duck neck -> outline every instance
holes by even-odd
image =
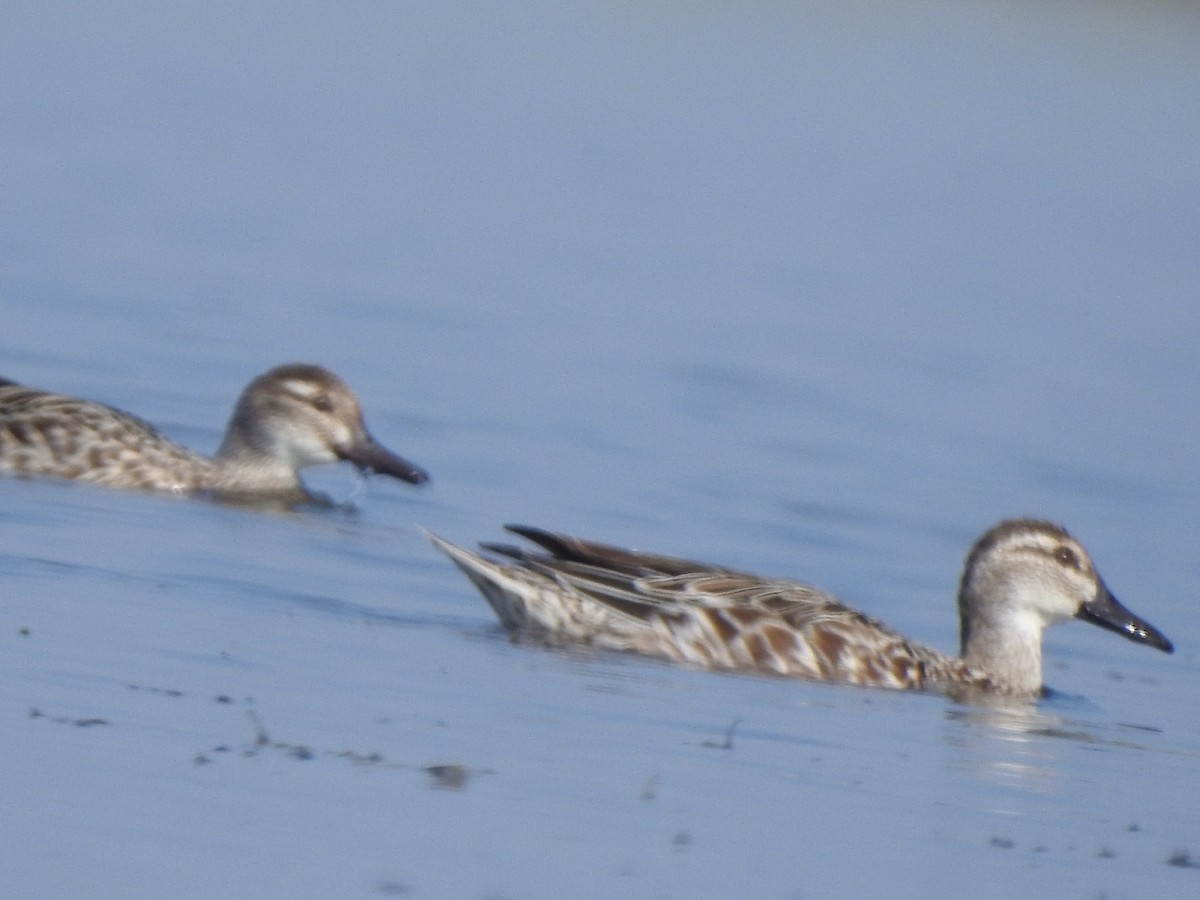
[[[967,667],[985,674],[1002,690],[1013,693],[1032,694],[1042,689],[1042,637],[1044,626],[1035,614],[1019,612],[1007,604],[970,603],[970,597],[960,598],[961,620],[961,656]]]
[[[217,470],[213,487],[219,491],[287,491],[299,488],[300,482],[294,467],[268,447],[263,447],[260,440],[247,438],[247,429],[237,427],[236,419],[230,426],[213,460]]]

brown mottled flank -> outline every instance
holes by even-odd
[[[762,626],[762,633],[770,653],[778,658],[794,653],[796,648],[796,633],[778,623],[767,623]]]
[[[710,624],[718,640],[722,642],[728,642],[734,639],[740,631],[739,626],[725,610],[713,609],[709,613],[706,619]]]
[[[824,668],[826,672],[837,671],[838,663],[846,646],[846,640],[834,628],[813,629],[809,641],[819,658],[828,662]]]
[[[332,372],[312,364],[291,364],[277,367],[251,381],[239,398],[217,454],[210,459],[180,446],[137,417],[102,404],[28,388],[0,379],[0,475],[67,479],[115,488],[182,493],[204,492],[224,496],[308,499],[297,473],[308,466],[345,460],[365,471],[372,471],[420,485],[428,474],[376,442],[367,431],[357,399],[347,385]]]
[[[637,652],[706,668],[738,670],[888,688],[936,690],[967,698],[984,693],[1030,699],[1042,690],[1041,639],[1045,627],[1075,616],[1170,653],[1172,646],[1162,634],[1119,604],[1104,585],[1083,547],[1058,525],[1027,519],[1001,522],[982,536],[969,553],[960,583],[959,600],[963,654],[957,658],[906,638],[876,620],[846,606],[825,591],[800,582],[768,579],[690,560],[639,552],[523,526],[507,526],[547,551],[535,552],[504,544],[484,544],[499,559],[488,558],[430,534],[431,541],[471,579],[513,636]]]

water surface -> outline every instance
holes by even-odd
[[[426,491],[332,470],[309,481],[353,507],[281,515],[51,484],[0,482],[0,707],[7,749],[5,884],[19,896],[810,897],[893,895],[1194,896],[1200,884],[1200,778],[1195,559],[1200,197],[1200,22],[1189,5],[860,4],[737,7],[414,4],[321,9],[12,6],[0,14],[2,375],[128,407],[193,447],[214,450],[237,392],[254,374],[291,359],[335,368],[359,393],[375,435],[434,474]],[[949,650],[957,644],[953,592],[965,549],[994,520],[1027,513],[1063,521],[1088,545],[1113,592],[1177,643],[1169,657],[1074,622],[1050,633],[1046,649],[1052,697],[1027,712],[966,708],[941,699],[683,670],[632,657],[547,652],[509,644],[472,588],[422,540],[417,524],[469,543],[513,520],[815,582],[916,637]]]

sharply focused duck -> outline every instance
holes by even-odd
[[[345,460],[362,469],[420,485],[428,479],[427,472],[380,445],[367,431],[356,396],[336,374],[314,364],[290,364],[277,367],[253,379],[240,395],[216,456],[209,458],[174,443],[150,425],[132,415],[98,403],[24,387],[0,379],[0,474],[24,477],[57,477],[116,488],[188,493],[207,493],[224,497],[307,497],[297,473],[305,467]]]
[[[961,656],[953,657],[906,638],[880,622],[846,606],[822,590],[794,581],[767,579],[708,564],[633,551],[523,526],[506,526],[546,550],[545,554],[502,544],[481,545],[499,559],[488,558],[430,534],[431,541],[472,580],[510,632],[550,643],[575,643],[639,653],[713,669],[730,669],[889,688],[940,691],[956,695],[978,692],[1031,697],[1042,692],[1042,639],[1045,628],[1074,616],[1169,653],[1174,647],[1163,634],[1120,604],[1104,584],[1083,546],[1056,524],[1020,518],[993,526],[976,542],[967,557],[959,588]]]

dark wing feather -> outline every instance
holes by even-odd
[[[537,544],[550,553],[553,560],[577,563],[625,573],[631,577],[696,575],[702,573],[718,573],[741,574],[725,568],[676,557],[646,553],[548,531],[529,526],[508,524],[503,526],[509,531],[522,536]],[[516,558],[528,558],[527,554]]]

